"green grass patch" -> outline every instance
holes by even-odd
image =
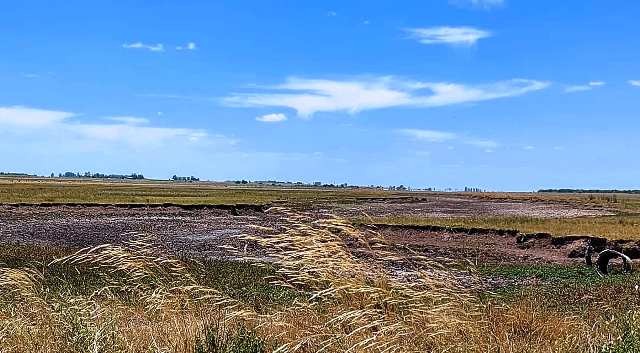
[[[582,265],[512,265],[483,266],[478,268],[478,272],[481,276],[508,279],[512,283],[489,293],[484,293],[480,298],[486,301],[495,301],[511,303],[525,299],[533,299],[541,305],[547,308],[576,315],[585,315],[595,310],[607,309],[618,314],[627,310],[640,307],[640,295],[635,285],[640,282],[640,273],[636,272],[631,274],[616,274],[604,277],[600,277],[593,268]]]
[[[510,264],[508,265],[486,265],[478,268],[478,273],[484,276],[496,276],[511,279],[527,279],[534,278],[546,282],[562,282],[585,283],[593,283],[602,279],[595,271],[594,269],[586,266],[539,265],[528,265]]]

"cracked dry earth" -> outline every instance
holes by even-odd
[[[352,204],[333,204],[327,210],[344,217],[357,217],[362,216],[363,212],[373,217],[394,216],[449,217],[474,217],[483,216],[487,217],[504,216],[512,216],[546,218],[560,218],[613,215],[613,211],[599,208],[585,208],[565,203],[513,201],[496,201],[450,196],[432,196],[419,199],[417,201],[404,199],[371,201]]]
[[[251,225],[276,228],[283,224],[277,214],[242,208],[237,212],[213,208],[188,210],[178,207],[131,208],[110,206],[98,207],[68,206],[43,207],[33,206],[6,206],[0,206],[0,240],[5,243],[25,243],[76,248],[121,242],[131,236],[130,231],[152,234],[171,251],[188,256],[207,257],[228,257],[229,253],[220,247],[230,245],[240,249],[244,247],[234,236],[241,234],[259,235],[259,231]],[[321,218],[325,212],[344,217],[362,216],[364,212],[372,216],[393,215],[445,216],[459,216],[526,215],[540,217],[562,217],[607,214],[608,210],[580,209],[567,204],[511,202],[495,202],[459,197],[436,196],[417,200],[370,200],[349,204],[316,205],[311,211]],[[514,236],[494,234],[475,235],[417,230],[390,228],[378,230],[390,241],[435,258],[461,259],[484,262],[560,263],[569,261],[565,250],[546,247],[518,248]],[[258,249],[249,248],[254,255],[260,255]]]
[[[46,207],[26,206],[16,207],[0,206],[0,239],[5,243],[20,243],[77,248],[94,246],[107,243],[119,243],[128,239],[134,233],[145,233],[153,235],[172,252],[201,257],[226,257],[226,252],[219,247],[225,245],[240,246],[244,244],[236,244],[234,236],[242,233],[254,234],[256,230],[249,225],[275,226],[279,223],[277,217],[267,213],[251,211],[241,212],[234,216],[230,211],[214,209],[188,210],[176,207],[140,208],[62,206],[58,207]]]

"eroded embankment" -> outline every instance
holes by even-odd
[[[575,235],[557,236],[547,233],[524,233],[511,229],[500,229],[455,227],[428,225],[367,224],[397,243],[410,246],[418,251],[436,256],[473,259],[483,262],[539,262],[561,263],[583,261],[587,247],[591,246],[597,252],[606,249],[613,249],[621,252],[633,259],[640,259],[640,241],[630,240],[609,240],[605,238],[587,235]]]

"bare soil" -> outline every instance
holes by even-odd
[[[524,247],[518,243],[515,235],[496,232],[491,232],[470,234],[464,232],[434,231],[414,229],[399,227],[376,227],[381,234],[392,243],[410,248],[411,250],[430,257],[460,260],[465,260],[475,264],[563,264],[584,262],[582,258],[569,256],[574,248],[583,248],[587,245],[585,241],[554,246],[553,244],[539,242],[536,246]]]
[[[230,245],[242,250],[246,244],[239,243],[235,236],[241,234],[257,234],[261,232],[250,226],[277,227],[282,223],[275,214],[266,213],[255,207],[223,208],[189,208],[173,206],[158,207],[86,206],[78,205],[71,206],[53,205],[46,207],[24,205],[16,206],[0,205],[0,240],[5,243],[24,243],[79,248],[108,243],[117,243],[130,238],[130,232],[142,232],[152,234],[171,251],[189,256],[208,257],[225,257],[230,255],[223,247]],[[585,245],[584,241],[568,242],[564,245],[541,241],[529,242],[524,246],[517,243],[515,234],[487,232],[480,234],[469,234],[464,232],[434,231],[396,227],[383,227],[378,229],[391,242],[432,257],[471,261],[481,263],[562,263],[583,261],[575,256]],[[607,214],[607,210],[580,209],[575,206],[555,203],[497,202],[459,197],[434,196],[429,198],[388,200],[362,200],[353,204],[335,204],[316,206],[311,211],[317,213],[319,218],[325,212],[347,217],[360,216],[364,213],[374,216],[393,215],[466,216],[525,215],[539,217],[566,217]]]
[[[163,207],[141,208],[64,206],[49,207],[25,206],[16,207],[0,206],[0,239],[5,243],[22,243],[77,248],[88,247],[108,243],[119,243],[130,238],[132,232],[152,234],[158,238],[158,242],[164,245],[173,252],[201,257],[225,257],[225,251],[219,247],[227,245],[242,246],[235,241],[234,236],[243,233],[250,234],[256,232],[250,225],[274,226],[278,223],[277,218],[263,212],[249,210],[240,212],[228,210],[212,209],[185,210],[179,207]]]
[[[370,199],[351,204],[333,204],[324,209],[338,215],[348,217],[358,217],[366,214],[373,217],[396,216],[450,217],[475,217],[516,216],[542,218],[558,218],[613,215],[614,211],[600,208],[586,208],[567,203],[553,202],[498,201],[484,200],[471,198],[435,195],[417,199],[399,198],[395,200]]]

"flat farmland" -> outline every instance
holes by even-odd
[[[36,351],[42,341],[59,351],[147,351],[154,345],[165,351],[193,352],[346,351],[377,352],[386,345],[399,352],[418,347],[423,351],[474,352],[584,352],[633,351],[639,346],[634,335],[640,299],[635,288],[639,275],[621,273],[617,262],[611,265],[612,276],[601,277],[584,259],[587,247],[617,249],[629,255],[634,263],[639,260],[638,197],[620,194],[594,195],[521,193],[468,193],[392,192],[368,189],[282,188],[203,183],[66,181],[5,179],[0,184],[0,347],[4,351]]]

